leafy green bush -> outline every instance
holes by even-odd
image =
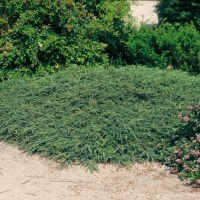
[[[119,164],[126,164],[137,161],[150,160],[160,161],[160,149],[157,148],[157,144],[163,141],[167,144],[169,144],[171,136],[179,125],[177,114],[181,112],[185,105],[198,100],[199,96],[199,90],[200,80],[197,76],[191,77],[186,73],[173,71],[169,71],[136,66],[127,67],[103,69],[99,67],[89,68],[82,68],[78,66],[66,69],[54,74],[38,78],[8,80],[0,84],[0,128],[0,139],[18,145],[23,149],[31,153],[36,153],[59,161],[64,164],[69,164],[77,161],[81,163],[92,167],[96,163],[104,163],[109,162]]]
[[[170,23],[174,24],[177,23],[181,25],[184,25],[185,23],[189,23],[193,22],[197,29],[200,30],[200,4],[199,0],[188,0],[190,1],[182,0],[159,0],[157,6],[156,4],[156,9],[160,23],[162,23],[164,19],[165,20]]]
[[[132,62],[135,64],[140,64],[149,66],[154,67],[167,68],[167,66],[172,65],[174,69],[180,69],[188,72],[192,74],[200,74],[200,32],[197,31],[193,25],[173,26],[167,23],[162,25],[154,30],[147,27],[144,23],[139,29],[135,29],[133,32],[128,45],[129,50],[132,57]]]
[[[192,183],[200,184],[200,101],[198,107],[192,106],[188,106],[188,112],[186,113],[181,114],[178,116],[180,120],[184,123],[178,130],[174,136],[173,134],[172,141],[172,147],[164,147],[167,149],[164,149],[162,155],[166,165],[170,167],[172,173],[179,173],[180,178],[184,180],[186,179],[190,181]]]
[[[35,1],[23,0],[1,0],[0,5],[0,79],[16,77],[23,75],[51,73],[63,67],[67,67],[71,64],[86,65],[92,65],[103,64],[108,65],[108,56],[115,60],[120,58],[120,55],[123,55],[126,48],[125,42],[127,33],[125,29],[125,23],[124,18],[128,19],[128,12],[131,4],[125,0],[116,1],[112,0],[99,0],[95,1],[91,0],[39,0]]]

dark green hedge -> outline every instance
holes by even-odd
[[[170,65],[172,65],[173,69],[180,69],[188,72],[191,74],[200,74],[200,32],[197,31],[194,25],[185,25],[181,26],[175,25],[174,26],[168,23],[164,23],[159,27],[154,30],[144,25],[141,26],[140,29],[135,29],[130,38],[128,46],[130,52],[130,56],[132,59],[132,63],[146,65],[152,67],[166,68]]]
[[[157,4],[156,8],[158,15],[160,23],[161,22],[165,19],[167,20],[165,21],[172,23],[172,24],[177,23],[182,24],[189,23],[193,22],[197,29],[200,30],[200,1],[198,0],[159,0],[158,4]]]

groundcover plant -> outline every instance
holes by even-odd
[[[57,160],[64,165],[78,162],[87,166],[91,169],[95,169],[96,163],[112,163],[126,165],[137,161],[140,162],[147,160],[164,161],[161,155],[161,150],[157,145],[162,142],[170,146],[171,137],[179,127],[180,123],[177,116],[184,108],[186,104],[190,104],[197,101],[199,97],[199,78],[190,76],[186,73],[179,71],[160,70],[138,66],[105,69],[101,68],[82,68],[74,66],[74,67],[59,72],[55,74],[39,78],[20,79],[4,81],[0,85],[0,139],[17,145],[22,149],[30,153],[36,153]]]

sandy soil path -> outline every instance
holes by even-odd
[[[95,172],[92,174],[83,167],[79,166],[73,166],[66,169],[59,170],[58,165],[46,159],[41,158],[37,156],[29,156],[21,152],[15,147],[0,142],[0,200],[81,200],[160,200],[192,200],[199,200],[200,190],[184,186],[182,181],[179,180],[175,175],[171,175],[158,164],[154,163],[136,164],[128,169],[123,168],[117,169],[116,166],[110,165],[99,165],[100,172]]]

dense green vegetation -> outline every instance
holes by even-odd
[[[140,28],[133,31],[130,37],[128,45],[128,49],[130,52],[130,57],[134,64],[139,64],[146,65],[152,67],[167,68],[167,66],[172,65],[174,69],[180,69],[188,72],[192,74],[200,74],[200,32],[196,30],[195,26],[193,25],[173,26],[168,23],[164,23],[154,30],[149,28],[144,24]]]
[[[49,75],[42,78],[35,78],[24,80],[13,80],[1,83],[0,88],[0,97],[1,101],[0,108],[0,139],[19,145],[23,149],[31,153],[36,153],[57,160],[64,164],[68,164],[77,161],[90,167],[99,162],[110,162],[120,164],[125,164],[146,159],[149,160],[161,160],[160,154],[157,145],[161,142],[168,143],[180,123],[177,116],[182,110],[186,103],[196,102],[199,97],[199,89],[200,81],[198,77],[192,77],[182,72],[165,71],[133,66],[129,68],[111,69],[92,68],[94,69],[80,69],[77,67],[60,72],[53,75]]]
[[[198,1],[161,0],[157,7],[158,13],[162,22],[158,28],[150,28],[143,24],[139,28],[133,24],[134,20],[129,15],[130,2],[126,0],[43,0],[32,1],[28,0],[1,0],[0,5],[0,130],[0,139],[17,145],[22,149],[30,153],[35,153],[60,161],[64,166],[76,162],[86,165],[92,170],[99,163],[111,162],[125,165],[136,161],[151,160],[163,162],[171,168],[171,172],[180,173],[180,177],[200,184],[200,105],[190,106],[200,100],[199,93],[200,54],[199,9]],[[190,114],[181,113],[188,104]],[[128,67],[119,67],[129,63]],[[184,124],[176,117],[180,113],[179,117]],[[168,65],[170,70],[166,71]]]
[[[55,72],[59,68],[64,68],[68,67],[72,64],[85,65],[97,65],[99,64],[108,66],[110,61],[121,64],[125,58],[126,46],[128,39],[128,27],[126,26],[129,16],[130,1],[124,0],[51,0],[53,1],[45,0],[32,1],[26,0],[0,0],[0,80],[16,77],[29,76],[33,74],[42,75]]]
[[[199,166],[200,162],[200,102],[196,105],[188,105],[187,110],[179,114],[178,116],[182,124],[176,132],[171,139],[171,146],[164,144],[160,144],[160,148],[164,149],[162,152],[162,156],[165,161],[165,165],[169,166],[172,173],[178,173],[181,179],[185,180],[189,180],[190,182],[195,184],[200,185],[200,170]]]
[[[33,75],[40,76],[53,73],[63,68],[67,68],[74,64],[86,66],[102,66],[107,67],[113,65],[115,66],[136,64],[145,65],[152,67],[166,68],[168,65],[172,65],[174,69],[181,69],[192,74],[200,74],[200,34],[194,25],[180,25],[163,24],[154,30],[144,25],[140,28],[136,27],[133,20],[129,15],[130,3],[125,0],[100,0],[96,1],[90,0],[79,1],[69,0],[53,0],[25,1],[17,0],[13,1],[3,0],[0,5],[0,81],[12,78],[32,76]]]
[[[156,11],[157,11],[160,23],[164,20],[165,20],[170,23],[174,24],[177,23],[181,25],[184,25],[185,23],[189,23],[193,22],[197,29],[200,30],[200,1],[198,0],[159,0],[159,1],[156,7]]]

